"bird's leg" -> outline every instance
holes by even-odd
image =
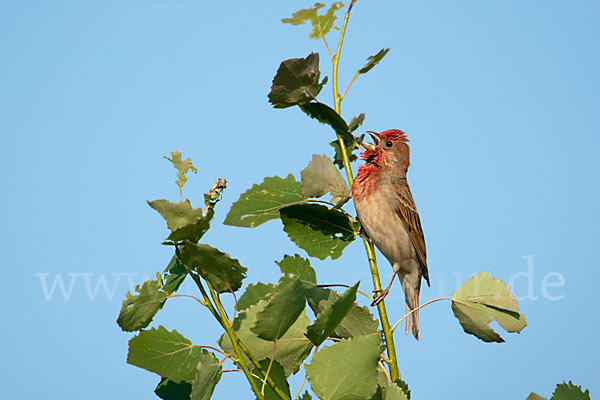
[[[396,278],[397,271],[394,271],[394,272],[390,281],[388,285],[385,289],[377,289],[372,292],[377,293],[377,295],[374,299],[371,305],[372,306],[376,305],[382,301],[388,294],[393,283],[395,276]]]

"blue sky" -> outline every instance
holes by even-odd
[[[161,157],[176,149],[192,159],[199,172],[188,180],[184,194],[197,206],[215,178],[227,178],[228,184],[211,230],[202,240],[232,255],[249,269],[247,282],[276,281],[279,272],[274,262],[287,254],[305,254],[291,243],[275,220],[253,230],[221,225],[229,207],[243,191],[266,176],[299,174],[314,154],[330,154],[331,132],[296,109],[274,110],[266,101],[272,78],[281,60],[320,52],[322,74],[331,75],[331,65],[321,42],[308,39],[308,28],[280,24],[280,20],[313,2],[17,1],[0,1],[0,125],[3,221],[4,287],[0,295],[4,362],[0,367],[6,398],[152,398],[157,376],[125,363],[129,334],[121,332],[115,321],[126,291],[163,268],[171,258],[170,249],[159,245],[167,233],[166,224],[144,201],[161,198],[178,201],[175,170]],[[347,33],[340,69],[342,89],[368,56],[387,46],[392,49],[380,65],[357,80],[341,107],[344,118],[366,112],[365,130],[403,129],[411,140],[412,160],[408,178],[425,228],[432,287],[422,289],[422,300],[451,295],[459,282],[484,269],[512,285],[530,325],[520,334],[504,335],[506,344],[485,344],[462,332],[447,303],[435,303],[421,312],[421,342],[397,333],[396,341],[402,373],[417,399],[524,399],[531,390],[549,397],[556,383],[570,379],[597,394],[600,390],[596,283],[600,278],[597,240],[600,106],[598,1],[357,1]],[[219,330],[206,311],[188,300],[172,299],[153,322],[177,330],[197,344],[214,344]],[[363,248],[357,241],[336,261],[312,261],[322,283],[353,283],[360,278],[363,291],[372,290]],[[241,374],[225,375],[213,398],[251,398]],[[402,293],[397,282],[387,302],[394,322],[403,315]],[[385,281],[392,270],[380,255],[380,270]],[[331,102],[331,85],[325,86],[321,101]],[[65,283],[65,293],[51,286],[59,278]],[[301,375],[292,378],[293,391],[299,387]]]

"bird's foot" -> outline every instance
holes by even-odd
[[[374,306],[378,304],[388,295],[389,291],[389,287],[385,289],[379,289],[373,290],[373,293],[377,293],[377,296],[374,298],[372,304],[371,302],[371,306]]]

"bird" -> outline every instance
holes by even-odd
[[[352,186],[352,194],[358,218],[363,229],[372,242],[388,260],[393,268],[393,275],[387,288],[373,291],[376,295],[371,305],[375,305],[385,299],[397,274],[405,295],[406,310],[407,314],[418,307],[422,278],[430,285],[427,263],[425,239],[419,215],[408,184],[406,175],[410,162],[410,151],[406,134],[399,129],[391,129],[379,133],[367,131],[375,143],[362,142],[362,147],[366,150],[359,155],[364,162],[359,168]],[[418,309],[406,317],[406,334],[412,333],[418,341],[420,337]]]

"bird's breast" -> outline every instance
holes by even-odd
[[[413,265],[410,261],[417,258],[415,249],[409,237],[406,224],[397,213],[394,205],[397,201],[394,197],[398,195],[391,189],[386,189],[386,185],[378,186],[376,189],[371,191],[367,196],[355,197],[355,204],[358,216],[362,226],[373,242],[386,258],[394,265],[401,269],[406,266]]]

